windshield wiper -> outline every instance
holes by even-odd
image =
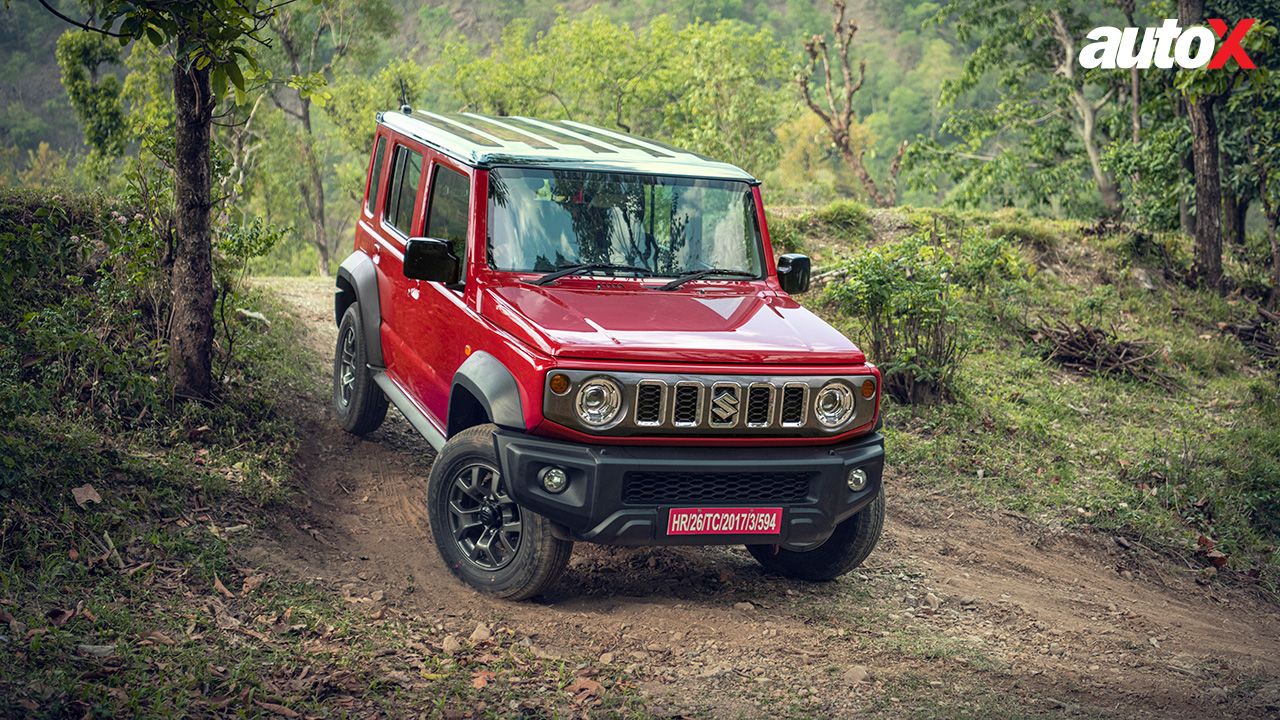
[[[689,271],[682,273],[677,278],[658,288],[658,290],[665,291],[675,290],[684,284],[695,280],[714,275],[724,275],[737,277],[756,278],[757,274],[749,271],[726,269],[712,268],[709,269]]]
[[[573,275],[584,274],[595,271],[608,271],[615,274],[619,272],[629,272],[649,276],[654,275],[652,271],[645,268],[626,265],[603,263],[586,263],[565,266],[528,282],[534,285],[545,285],[567,276]]]

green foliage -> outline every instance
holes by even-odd
[[[62,74],[62,82],[77,116],[84,128],[85,140],[95,155],[110,161],[124,152],[126,126],[120,101],[121,85],[119,78],[112,74],[101,75],[103,67],[118,64],[121,58],[119,45],[100,33],[70,29],[58,39],[55,55]]]
[[[975,229],[966,229],[958,242],[957,255],[952,274],[955,283],[981,297],[996,296],[1006,301],[1023,293],[1027,282],[1034,273],[1034,267],[1027,264],[1011,238],[1005,235],[998,236]]]
[[[923,405],[940,403],[952,393],[955,374],[964,353],[965,337],[957,312],[954,283],[950,280],[954,263],[944,247],[932,237],[923,233],[862,251],[840,264],[838,271],[842,279],[827,286],[824,297],[844,315],[852,319],[859,337],[869,338],[869,352],[883,371],[886,391],[899,402]]]
[[[871,239],[873,232],[871,226],[870,216],[865,206],[854,200],[837,200],[813,212],[813,218],[826,226],[840,236],[863,241]]]
[[[560,16],[545,33],[535,34],[528,22],[512,23],[488,56],[482,56],[469,44],[459,41],[449,45],[442,58],[444,76],[467,109],[503,115],[517,114],[581,120],[657,138],[763,173],[778,154],[773,132],[783,118],[779,92],[788,81],[790,54],[777,44],[769,30],[754,31],[738,21],[697,22],[678,29],[670,17],[660,16],[638,31],[612,21],[594,9],[579,17]]]

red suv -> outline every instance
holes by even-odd
[[[883,440],[878,431],[880,373],[854,344],[789,297],[808,288],[811,262],[801,254],[772,255],[758,181],[739,168],[649,140],[572,121],[403,111],[380,113],[354,249],[338,270],[335,312],[339,328],[334,367],[334,414],[345,429],[360,436],[376,429],[393,403],[437,451],[425,494],[436,546],[453,573],[477,589],[508,598],[532,598],[553,582],[568,561],[573,541],[634,545],[743,544],[766,569],[802,579],[833,579],[862,563],[881,533]]]

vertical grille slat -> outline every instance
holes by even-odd
[[[783,426],[798,426],[803,424],[805,419],[806,399],[807,389],[801,385],[789,384],[783,388],[780,421]]]
[[[746,415],[746,424],[750,427],[766,427],[771,424],[773,404],[773,387],[769,385],[757,384],[751,386],[748,392]]]
[[[649,426],[655,426],[661,424],[662,420],[663,398],[663,385],[656,382],[643,382],[638,385],[636,393],[636,403],[635,420],[638,425]]]
[[[676,385],[673,406],[673,424],[684,427],[695,426],[699,423],[702,388],[699,384],[682,384]]]

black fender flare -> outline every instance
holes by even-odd
[[[358,301],[365,338],[369,366],[381,368],[385,365],[381,346],[380,333],[381,317],[376,268],[369,256],[357,250],[346,258],[338,269],[335,296],[335,322],[340,324],[343,314],[352,303]]]
[[[460,391],[464,390],[474,397],[483,409],[489,421],[501,427],[522,431],[526,429],[518,383],[513,375],[500,360],[485,351],[475,351],[463,362],[454,376],[450,394],[448,425],[449,436],[470,425],[469,418],[461,417],[465,412],[464,403],[460,402]]]

